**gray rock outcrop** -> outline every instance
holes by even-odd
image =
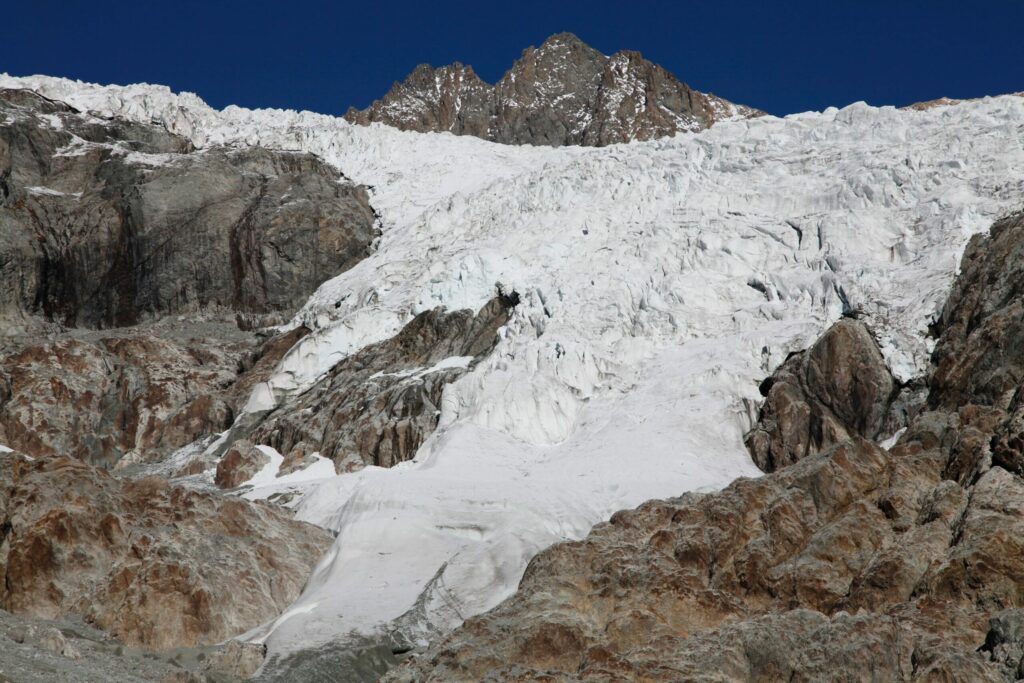
[[[26,90],[0,90],[0,317],[39,313],[73,327],[127,326],[156,315],[216,308],[251,314],[287,314],[303,302],[318,285],[364,258],[375,235],[374,216],[364,189],[339,179],[338,173],[312,155],[255,148],[193,150],[187,140],[155,126],[92,117]]]
[[[762,112],[693,90],[662,68],[646,60],[638,52],[622,51],[608,57],[587,45],[569,32],[551,36],[539,48],[529,47],[494,87],[482,81],[472,68],[458,63],[436,69],[423,64],[365,110],[350,109],[345,118],[359,125],[380,122],[403,130],[449,132],[509,144],[598,146],[670,136],[678,132],[702,130],[723,119],[759,116]]]
[[[437,427],[442,396],[445,386],[461,376],[492,350],[498,339],[496,330],[506,323],[517,298],[497,296],[476,313],[466,310],[448,312],[440,308],[420,313],[393,338],[365,348],[334,366],[316,385],[274,411],[250,435],[253,442],[272,446],[291,459],[301,459],[315,452],[334,461],[337,471],[349,471],[368,465],[388,467],[412,458],[421,444]],[[454,364],[445,364],[452,359],[460,359]]]

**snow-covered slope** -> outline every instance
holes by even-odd
[[[386,632],[396,625],[415,638],[493,606],[513,591],[530,556],[552,542],[581,536],[617,509],[758,474],[740,442],[759,400],[756,384],[793,350],[804,347],[846,309],[862,310],[878,335],[893,370],[904,380],[919,373],[927,359],[926,327],[940,308],[966,240],[1024,197],[1024,100],[1008,96],[918,112],[854,105],[841,110],[719,124],[698,135],[598,149],[557,149],[498,146],[470,138],[350,126],[341,120],[307,113],[211,109],[194,97],[151,86],[101,87],[44,78],[0,78],[0,86],[22,85],[83,108],[163,123],[199,144],[258,144],[315,151],[355,181],[372,185],[384,232],[374,256],[323,286],[297,316],[316,330],[285,358],[259,405],[306,386],[348,352],[390,336],[417,312],[435,306],[479,308],[500,288],[518,291],[522,301],[492,357],[446,390],[440,427],[413,461],[388,470],[374,468],[311,483],[296,507],[299,517],[331,528],[340,534],[300,598],[282,617],[257,633],[279,655],[355,633]]]

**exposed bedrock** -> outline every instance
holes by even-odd
[[[462,375],[493,349],[498,340],[498,329],[506,323],[517,298],[498,295],[476,313],[468,310],[449,311],[439,308],[420,313],[393,338],[367,347],[338,363],[313,387],[274,410],[248,437],[252,442],[271,446],[291,459],[299,460],[315,452],[334,461],[339,472],[373,465],[388,467],[411,458],[438,424],[444,387]]]
[[[899,390],[898,384],[891,374],[876,343],[865,325],[857,320],[843,319],[831,327],[810,349],[791,355],[760,387],[766,399],[756,425],[746,437],[746,443],[756,464],[764,471],[771,472],[855,436],[876,439],[885,426],[888,411]]]
[[[27,91],[2,90],[0,100],[0,317],[36,312],[73,327],[105,327],[129,325],[155,315],[207,309],[227,309],[251,315],[286,314],[301,304],[320,283],[352,266],[366,255],[375,236],[374,215],[363,188],[347,182],[314,155],[255,148],[192,150],[187,140],[154,126],[96,118]]]
[[[741,479],[717,493],[647,503],[597,526],[584,541],[554,545],[531,561],[517,593],[493,611],[472,619],[391,675],[391,680],[938,680],[1015,681],[1024,669],[1024,480],[1013,466],[1020,441],[1021,368],[1024,347],[997,333],[1024,325],[1024,310],[1015,303],[1024,237],[1018,217],[997,223],[990,236],[973,240],[947,305],[927,385],[929,409],[908,413],[910,425],[888,451],[871,440],[882,424],[893,389],[874,348],[854,323],[842,322],[808,352],[786,364],[768,393],[770,404],[778,382],[789,382],[797,401],[817,400],[840,423],[831,440],[802,447],[812,437],[793,428],[779,438],[797,457],[774,461],[774,471],[756,480]],[[815,370],[815,357],[831,361]]]
[[[471,67],[457,63],[437,69],[423,64],[364,111],[350,109],[345,118],[354,123],[365,124],[379,122],[405,130],[443,132],[472,136],[507,144],[598,146],[668,136],[678,132],[703,130],[721,119],[759,116],[762,112],[691,89],[667,71],[632,51],[621,51],[607,57],[571,34],[563,33],[548,38],[540,47],[527,48],[499,82],[492,86],[481,80]]]
[[[311,569],[333,539],[327,531],[294,520],[272,506],[178,488],[156,478],[128,482],[73,458],[55,457],[31,461],[17,454],[0,455],[0,609],[47,619],[74,613],[125,643],[159,649],[216,643],[276,617],[300,592]]]
[[[192,324],[173,322],[85,335],[65,334],[52,341],[23,340],[21,344],[10,343],[12,351],[0,359],[0,443],[35,457],[67,455],[106,467],[133,462],[151,462],[202,437],[225,430],[246,401],[252,385],[265,379],[287,350],[308,330],[303,328],[269,338],[237,330],[232,323]]]

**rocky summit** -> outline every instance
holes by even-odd
[[[404,80],[364,110],[349,109],[347,120],[363,125],[378,122],[405,130],[470,135],[505,144],[601,146],[635,140],[646,140],[705,129],[718,121],[758,116],[760,111],[694,90],[634,51],[621,51],[607,57],[568,32],[549,37],[540,47],[528,47],[499,82],[493,86],[483,82],[470,66],[457,63],[438,68],[421,64]]]

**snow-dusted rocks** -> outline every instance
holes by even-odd
[[[705,129],[716,122],[762,115],[757,110],[692,90],[666,70],[646,60],[638,52],[620,51],[608,58],[570,33],[552,35],[539,48],[529,47],[494,87],[483,82],[471,68],[458,63],[436,69],[423,64],[364,111],[350,109],[345,119],[363,125],[378,122],[404,130],[424,132],[449,132],[510,144],[599,146],[636,140],[646,140]]]

